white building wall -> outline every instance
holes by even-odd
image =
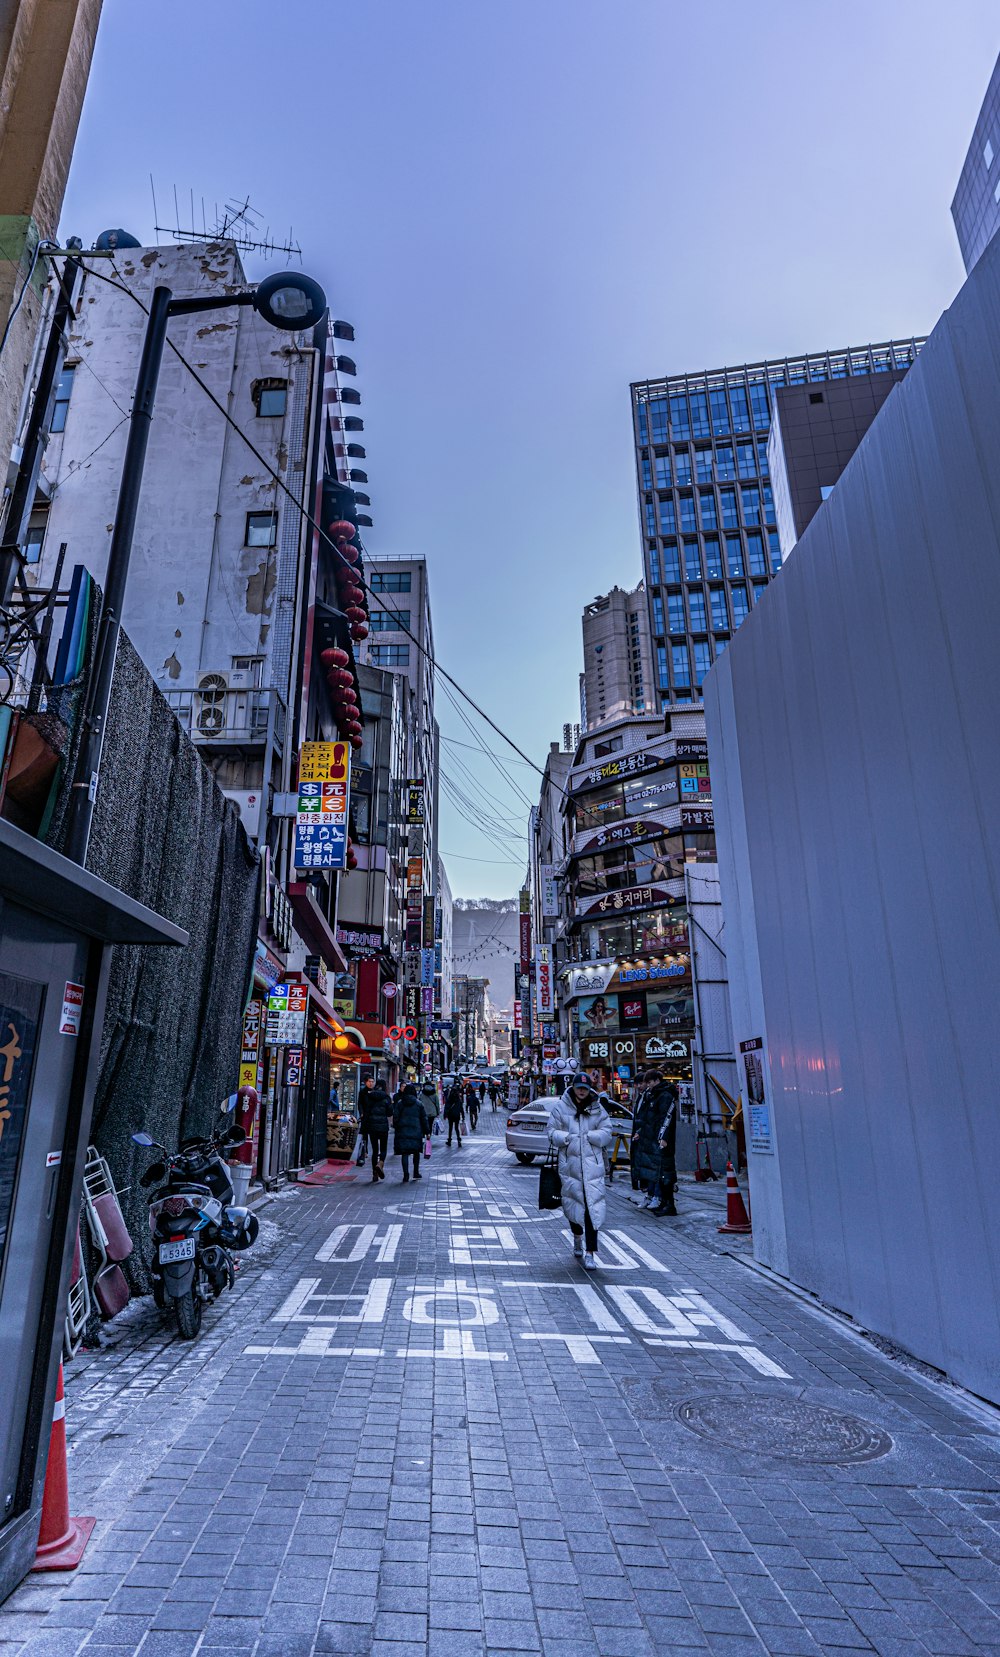
[[[828,501],[706,683],[705,692],[729,950],[735,1039],[765,1038],[775,1146],[772,1156],[749,1155],[756,1252],[811,1290],[985,1396],[1000,1401],[1000,1236],[996,1224],[996,987],[1000,977],[1000,772],[996,757],[996,709],[1000,702],[996,618],[1000,607],[1000,335],[1000,244],[987,250],[906,378],[892,393]]]

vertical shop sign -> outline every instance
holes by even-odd
[[[288,1086],[298,1086],[302,1084],[303,1066],[303,1051],[301,1047],[289,1047],[286,1056],[286,1063],[285,1080]]]
[[[550,1019],[555,1010],[554,997],[554,978],[552,966],[552,951],[550,945],[539,945],[536,957],[536,969],[537,999],[539,1018],[545,1020]]]
[[[422,824],[425,819],[424,778],[412,778],[406,780],[406,821],[410,824]]]
[[[43,985],[4,972],[0,977],[0,1267],[3,1262],[25,1123],[43,999]]]
[[[350,748],[347,742],[315,742],[304,744],[300,752],[299,777],[295,833],[295,869],[326,868],[343,870],[346,866],[349,801]]]
[[[550,863],[540,864],[541,902],[541,911],[543,918],[557,918],[559,913],[558,894],[557,882],[554,873],[554,866]]]
[[[433,987],[434,975],[434,948],[423,948],[420,953],[420,987]]]
[[[763,1048],[763,1038],[753,1038],[740,1043],[747,1088],[747,1136],[749,1148],[757,1154],[774,1154],[769,1103],[766,1096]]]
[[[269,1046],[301,1046],[305,1039],[305,1023],[308,1004],[308,991],[305,985],[277,985],[268,996],[266,1028],[266,1041]]]
[[[406,1025],[415,1025],[418,1021],[420,1010],[420,986],[407,986],[404,990],[404,1013]]]
[[[238,1087],[256,1087],[261,1041],[261,1025],[263,1006],[261,1001],[255,998],[250,1000],[244,1014]]]
[[[426,896],[423,900],[423,929],[422,944],[425,949],[433,949],[435,937],[435,905],[433,896]]]

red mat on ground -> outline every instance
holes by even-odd
[[[297,1183],[309,1185],[326,1185],[343,1180],[350,1180],[356,1177],[357,1170],[355,1164],[351,1162],[327,1160],[315,1166],[310,1173],[299,1173]]]

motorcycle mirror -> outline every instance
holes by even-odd
[[[224,1117],[232,1114],[235,1110],[239,1101],[237,1093],[233,1093],[227,1098],[221,1101],[219,1108],[220,1115]]]
[[[150,1135],[144,1132],[137,1132],[130,1135],[132,1142],[144,1148],[150,1148],[154,1146],[155,1142]]]
[[[162,1163],[154,1163],[141,1175],[138,1184],[145,1189],[156,1183],[166,1176],[166,1166]]]
[[[235,1148],[242,1146],[246,1143],[246,1134],[241,1128],[233,1126],[223,1137],[225,1145]]]

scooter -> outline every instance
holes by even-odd
[[[246,1143],[243,1129],[226,1125],[225,1114],[221,1126],[212,1137],[186,1139],[173,1155],[142,1131],[131,1135],[134,1144],[161,1152],[163,1160],[153,1162],[139,1179],[141,1188],[159,1187],[148,1199],[153,1252],[151,1267],[154,1301],[161,1310],[173,1306],[181,1338],[195,1340],[201,1328],[203,1307],[233,1285],[238,1267],[231,1251],[241,1252],[252,1246],[259,1233],[259,1219],[246,1208],[233,1205],[234,1191],[223,1153]]]

